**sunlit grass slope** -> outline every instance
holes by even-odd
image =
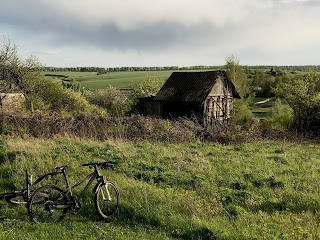
[[[91,191],[85,197],[81,211],[76,215],[67,216],[60,224],[34,225],[27,219],[25,207],[11,207],[4,201],[0,201],[0,239],[184,239],[320,239],[320,194],[319,190],[320,168],[320,146],[311,143],[299,144],[287,142],[261,142],[236,145],[224,145],[209,143],[192,143],[174,144],[155,142],[146,142],[138,143],[114,140],[103,142],[86,140],[64,139],[54,139],[50,140],[26,138],[24,139],[2,138],[0,150],[0,192],[17,189],[23,186],[25,168],[36,176],[52,170],[55,165],[72,164],[68,171],[72,184],[91,171],[88,167],[80,167],[83,162],[110,160],[118,162],[118,166],[113,170],[103,170],[103,174],[118,186],[121,196],[121,206],[119,215],[110,222],[101,222],[95,210]],[[51,179],[47,181],[62,185],[61,179]]]

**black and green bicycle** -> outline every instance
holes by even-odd
[[[90,162],[92,163],[82,164],[82,166],[88,166],[89,168],[93,168],[93,172],[77,183],[73,186],[70,186],[67,176],[66,169],[70,165],[59,166],[54,168],[63,174],[66,185],[64,189],[56,185],[46,185],[39,188],[32,194],[28,202],[28,212],[32,221],[36,223],[46,223],[59,222],[65,217],[68,212],[75,213],[82,207],[80,201],[94,180],[98,181],[97,182],[93,190],[95,196],[94,200],[96,209],[99,215],[104,219],[108,219],[115,215],[119,211],[120,201],[120,195],[116,186],[113,182],[105,180],[103,176],[98,172],[98,167],[108,167],[112,168],[115,164],[114,162]],[[73,193],[72,190],[87,180],[89,180],[87,184],[77,198]]]

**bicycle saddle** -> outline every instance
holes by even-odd
[[[83,166],[95,166],[93,165],[100,166],[106,166],[108,167],[116,165],[116,162],[110,161],[107,161],[103,162],[92,162],[80,165]]]
[[[61,166],[56,166],[55,169],[60,170],[61,170],[70,166],[71,165],[63,165]]]

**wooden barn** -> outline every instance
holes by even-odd
[[[218,122],[224,122],[231,119],[233,107],[233,98],[240,98],[233,84],[229,79],[225,71],[220,71],[192,72],[173,72],[157,94],[152,100],[153,102],[153,106],[150,110],[150,99],[144,102],[145,106],[148,106],[148,115],[152,114],[163,117],[168,117],[189,116],[192,114],[196,114],[197,116],[201,116],[205,125],[212,125]]]

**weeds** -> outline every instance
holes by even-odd
[[[172,120],[146,117],[136,115],[129,117],[108,117],[100,114],[80,113],[74,113],[73,115],[56,112],[39,112],[19,114],[11,112],[2,112],[0,114],[0,134],[5,135],[23,137],[27,136],[34,137],[48,138],[57,137],[73,137],[85,139],[94,139],[98,140],[115,139],[124,139],[138,141],[142,140],[168,142],[173,143],[207,141],[216,142],[224,144],[231,144],[249,142],[253,142],[265,139],[291,139],[294,141],[301,141],[308,139],[289,132],[280,134],[272,130],[262,129],[256,126],[252,126],[240,128],[232,125],[223,132],[208,132],[198,126],[191,124],[189,120],[183,119]],[[281,153],[282,149],[277,149],[274,153]],[[320,139],[314,138],[315,142]]]

